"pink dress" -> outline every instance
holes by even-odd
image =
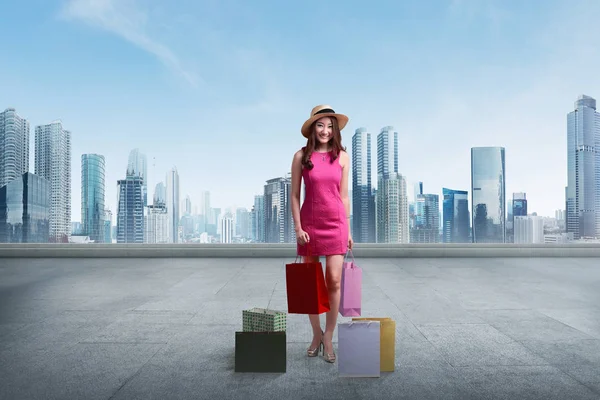
[[[302,168],[302,176],[305,186],[305,197],[300,212],[301,228],[308,233],[310,241],[306,246],[297,245],[297,254],[301,256],[310,255],[314,256],[337,255],[343,255],[347,252],[349,228],[346,211],[340,195],[340,190],[342,175],[342,168],[339,162],[339,157],[331,162],[332,152],[325,153],[313,152],[311,156],[311,160],[314,166],[312,170]],[[305,248],[310,245],[310,249]]]

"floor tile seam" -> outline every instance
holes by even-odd
[[[541,311],[535,311],[538,312],[548,318],[560,324],[569,328],[573,329],[579,333],[584,335],[590,337],[590,339],[584,339],[587,340],[593,339],[600,340],[600,334],[596,337],[584,332],[579,329],[564,322]]]
[[[158,353],[161,350],[167,345],[163,343],[163,346],[159,346],[154,353],[150,356],[146,362],[141,365],[139,369],[126,379],[124,381],[115,391],[108,399],[108,400],[112,400],[118,393],[121,389],[122,389],[130,382],[138,376],[141,372],[150,362]]]
[[[242,263],[241,267],[240,267],[236,273],[231,276],[219,290],[214,293],[214,295],[218,295],[218,293],[222,290],[231,282],[242,273],[248,264],[249,262],[246,258],[246,261]]]
[[[579,379],[572,373],[561,368],[562,367],[558,365],[554,366],[558,369],[563,373],[568,376],[572,379],[577,382],[581,385],[585,387],[593,393],[600,396],[600,384],[598,388],[597,388],[584,382]]]
[[[376,284],[375,284],[377,287],[384,295],[390,303],[391,304],[397,309],[401,316],[405,318],[413,327],[415,329],[422,335],[423,339],[428,340],[426,336],[423,333],[407,315],[400,308],[391,298],[381,287],[380,285]]]
[[[586,337],[585,338],[579,339],[573,339],[576,340],[600,340],[600,335],[598,338],[580,330],[580,329],[574,327],[556,319],[548,316],[544,314],[544,316],[551,320],[576,331],[579,335],[580,334]],[[525,320],[517,321],[504,322],[492,321],[481,318],[487,322],[485,323],[497,329],[499,326],[503,326],[510,325],[508,326],[517,325],[526,322],[532,322],[543,321],[544,319]],[[524,338],[520,340],[525,340]]]

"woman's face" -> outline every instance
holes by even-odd
[[[333,132],[332,121],[330,117],[324,117],[316,121],[315,128],[315,134],[317,143],[323,144],[327,144],[332,138]]]

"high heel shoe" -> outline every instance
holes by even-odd
[[[336,358],[335,351],[332,352],[334,353],[326,353],[324,349],[324,343],[323,345],[323,357],[326,362],[331,363],[335,363]],[[333,343],[332,346],[333,348]]]
[[[314,349],[307,349],[307,356],[310,357],[317,357],[321,348],[324,354],[324,345],[321,337],[321,340],[317,347]],[[321,333],[321,336],[323,336],[323,330]]]

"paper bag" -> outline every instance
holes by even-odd
[[[396,326],[395,321],[390,318],[353,318],[352,321],[380,321],[380,356],[381,360],[380,365],[381,372],[391,372],[395,370],[395,340]]]
[[[380,321],[353,321],[353,322],[338,323],[338,354],[337,356],[339,377],[380,377]]]
[[[353,255],[352,256],[352,261],[343,263],[341,280],[339,313],[345,317],[356,317],[361,315],[361,303],[362,281],[362,269],[356,265]],[[351,249],[350,252],[352,254]]]

